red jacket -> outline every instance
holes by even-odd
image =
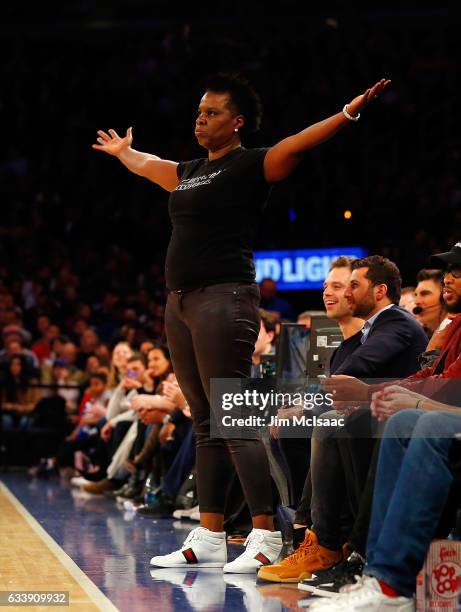
[[[445,403],[453,403],[460,406],[461,392],[461,383],[454,383],[452,379],[461,378],[461,313],[452,320],[447,330],[446,337],[441,348],[440,356],[432,365],[404,379],[379,385],[370,385],[368,392],[370,400],[373,393],[391,384],[395,384]],[[439,364],[443,359],[443,369],[441,373],[433,374]]]
[[[418,372],[407,380],[416,380],[429,377],[438,378],[461,378],[461,313],[451,321],[447,329],[446,337],[441,349],[440,355],[433,365]],[[445,359],[442,373],[438,374],[432,374],[442,359]]]

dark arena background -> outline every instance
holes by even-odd
[[[292,175],[272,188],[254,243],[259,283],[279,265],[277,296],[262,294],[266,331],[280,337],[262,363],[262,376],[280,373],[291,358],[288,323],[304,323],[308,342],[316,315],[325,323],[322,287],[332,259],[353,247],[366,255],[386,256],[399,267],[403,287],[417,287],[417,272],[428,267],[431,254],[447,252],[461,242],[461,10],[446,3],[371,3],[363,9],[346,3],[285,3],[273,14],[264,3],[200,3],[185,7],[141,0],[72,1],[57,3],[2,3],[0,10],[0,207],[0,605],[41,609],[64,604],[53,597],[66,592],[72,610],[169,611],[182,610],[302,610],[313,598],[294,581],[262,581],[250,573],[227,573],[211,568],[194,571],[194,567],[149,568],[149,558],[176,550],[199,523],[193,434],[187,402],[174,381],[164,324],[167,293],[163,266],[171,232],[167,191],[124,168],[115,158],[92,149],[99,130],[115,129],[122,137],[133,126],[133,148],[179,162],[207,156],[193,136],[197,110],[207,75],[222,72],[243,74],[260,94],[264,108],[261,130],[242,141],[245,148],[267,147],[333,114],[381,78],[392,80],[380,97],[331,140],[306,153]],[[309,468],[310,440],[270,440],[269,462],[282,458],[279,480],[273,477],[275,526],[282,531],[285,557],[295,545],[295,513]],[[162,399],[164,384],[176,402],[174,417],[162,403],[157,421],[145,417],[116,472],[109,468],[137,417],[109,419],[107,412],[116,392],[154,394]],[[225,512],[229,560],[239,557],[252,523],[235,471]],[[303,376],[312,356],[304,345]],[[460,533],[459,518],[449,540],[456,543]],[[444,300],[439,287],[434,309]],[[117,345],[127,354],[114,357]],[[289,485],[280,489],[280,473]],[[426,610],[422,597],[415,609]]]

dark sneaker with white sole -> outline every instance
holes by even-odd
[[[336,595],[342,587],[356,582],[356,576],[360,576],[363,572],[365,561],[358,553],[353,552],[346,560],[324,570],[319,570],[309,578],[304,580],[298,584],[298,588],[309,592],[316,596],[325,597],[332,597]]]

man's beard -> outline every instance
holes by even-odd
[[[445,308],[448,313],[453,314],[457,314],[461,313],[461,296],[458,296],[458,297],[455,303],[451,304],[450,305],[445,303]]]
[[[366,319],[376,306],[376,302],[375,302],[372,289],[370,290],[363,299],[360,303],[356,303],[352,311],[353,316],[361,318]]]

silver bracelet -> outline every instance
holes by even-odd
[[[360,117],[360,113],[356,116],[355,117],[351,115],[350,114],[348,111],[348,104],[345,104],[342,110],[342,111],[344,115],[348,120],[356,122],[358,121]]]

